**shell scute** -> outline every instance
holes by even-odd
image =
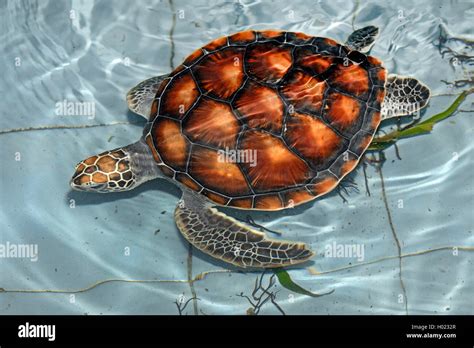
[[[317,53],[323,54],[324,55],[335,56],[335,57],[339,56],[341,46],[337,44],[338,43],[333,40],[329,39],[320,37],[316,37],[312,40],[312,44],[315,48]]]
[[[300,45],[309,44],[313,41],[313,37],[301,32],[288,32],[287,35],[287,41],[291,42],[296,45]]]
[[[189,163],[189,173],[197,182],[215,192],[219,192],[227,196],[232,197],[252,194],[246,180],[238,164],[226,161],[222,157],[217,151],[194,144]]]
[[[361,130],[352,138],[349,146],[349,150],[353,153],[359,156],[361,156],[370,144],[372,140],[372,135],[362,130]]]
[[[332,92],[328,94],[325,106],[324,116],[329,122],[331,126],[343,133],[348,133],[355,127],[357,127],[361,120],[361,113],[363,117],[363,113],[364,109],[361,108],[361,103],[354,98],[347,95],[336,92]]]
[[[339,179],[343,177],[348,173],[354,169],[358,162],[359,158],[350,152],[347,151],[338,156],[338,158],[334,162],[329,169],[331,173],[335,175]]]
[[[186,163],[190,144],[181,131],[180,124],[176,121],[166,118],[160,118],[154,125],[152,131],[155,147],[164,162],[171,167],[177,170],[186,170]]]
[[[346,63],[349,65],[340,64],[336,66],[333,72],[332,78],[330,81],[330,85],[343,91],[356,96],[362,99],[367,99],[370,85],[369,80],[368,72],[363,68],[359,65],[351,63]]]
[[[295,149],[309,161],[314,169],[318,169],[338,154],[345,144],[345,140],[321,120],[307,115],[297,113],[289,117],[285,134],[288,144]]]
[[[324,95],[327,86],[325,82],[302,71],[295,71],[286,77],[280,88],[282,94],[290,105],[297,111],[319,114],[321,111]]]
[[[258,31],[257,33],[259,41],[260,40],[275,40],[280,42],[284,42],[285,40],[285,32],[280,30],[264,30],[262,31]]]
[[[240,125],[233,113],[231,108],[228,104],[214,100],[209,98],[203,97],[195,107],[190,112],[183,123],[183,131],[188,137],[192,141],[196,143],[201,143],[221,148],[235,148],[237,137],[240,131]]]
[[[172,83],[168,83],[167,89],[166,87],[161,98],[160,109],[160,114],[178,119],[183,118],[186,113],[195,102],[199,96],[199,92],[198,87],[191,74],[189,71],[186,72],[174,77]]]
[[[249,31],[245,31],[239,32],[230,36],[229,37],[229,41],[231,44],[235,44],[239,45],[248,43],[255,42],[257,38],[256,34],[254,31],[248,30]]]
[[[325,72],[334,64],[336,60],[334,57],[322,55],[314,52],[314,48],[310,46],[303,46],[295,50],[295,57],[296,65],[305,69],[311,73],[315,75],[319,75]]]
[[[185,173],[177,173],[175,178],[177,180],[185,185],[194,191],[199,191],[203,188],[200,185],[187,174]]]
[[[329,192],[336,187],[339,181],[335,176],[325,171],[318,174],[312,181],[312,183],[307,185],[308,189],[317,197],[325,194]]]
[[[244,133],[241,142],[240,149],[249,152],[255,152],[255,158],[258,160],[254,163],[244,163],[242,164],[245,169],[251,184],[256,192],[264,192],[281,189],[302,184],[312,177],[312,173],[307,163],[290,150],[281,139],[270,134],[262,131],[251,130]]]
[[[266,43],[261,43],[250,46],[246,55],[246,72],[252,77],[261,82],[272,83],[276,83],[281,80],[286,73],[291,68],[292,62],[291,47],[271,42]]]
[[[228,205],[234,207],[242,209],[249,209],[253,208],[253,199],[251,198],[232,198]]]
[[[200,48],[196,50],[193,53],[187,57],[183,63],[184,66],[188,67],[195,63],[198,59],[204,55],[204,51]]]
[[[207,190],[203,190],[202,194],[209,198],[211,200],[217,203],[222,205],[226,205],[229,201],[230,199],[225,197],[225,196]]]
[[[245,86],[236,98],[234,102],[236,110],[240,116],[240,119],[251,128],[255,128],[264,129],[276,133],[280,132],[283,124],[284,110],[284,105],[276,90],[271,88],[251,81]]]
[[[240,48],[231,47],[209,54],[193,67],[193,71],[203,90],[217,98],[228,99],[240,88],[244,78],[243,64],[244,54],[244,49]]]
[[[271,194],[267,195],[261,195],[256,197],[255,200],[254,205],[256,209],[267,210],[275,210],[280,209],[284,206],[283,203],[277,194]]]
[[[225,37],[221,37],[212,41],[202,48],[209,52],[217,50],[226,46],[227,46],[228,41],[227,37],[223,36]]]
[[[283,198],[283,205],[286,207],[290,208],[302,203],[307,202],[312,200],[316,197],[311,193],[304,187],[303,188],[287,191],[282,194]]]
[[[275,30],[253,31],[249,30],[214,40],[194,52],[163,81],[152,104],[151,117],[152,125],[147,127],[144,136],[159,167],[165,175],[198,192],[217,204],[245,209],[278,210],[304,203],[333,190],[342,178],[354,169],[370,142],[381,121],[380,110],[385,94],[386,72],[379,60],[341,45],[331,39]]]

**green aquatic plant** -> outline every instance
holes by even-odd
[[[335,291],[333,290],[332,290],[328,292],[320,294],[316,293],[314,293],[303,288],[294,282],[291,278],[289,274],[286,270],[282,268],[279,268],[274,270],[274,272],[278,279],[281,285],[285,288],[293,292],[300,294],[306,295],[312,297],[319,297],[330,294]]]
[[[379,137],[374,138],[368,149],[370,151],[378,151],[383,150],[392,145],[398,140],[401,139],[420,135],[427,134],[431,132],[435,124],[453,115],[468,95],[474,92],[474,89],[470,89],[462,92],[446,110],[431,117],[424,121],[417,123],[413,123],[404,128]]]

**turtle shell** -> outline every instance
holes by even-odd
[[[386,72],[379,60],[350,49],[327,38],[308,36],[302,33],[274,31],[246,31],[214,40],[193,53],[162,82],[151,109],[150,123],[143,134],[160,168],[165,175],[202,194],[215,203],[243,209],[276,210],[294,206],[309,201],[334,189],[343,177],[353,170],[372,139],[381,121],[380,110],[384,95]]]

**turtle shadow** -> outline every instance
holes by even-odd
[[[176,197],[176,203],[181,196],[181,190],[175,185],[170,184],[167,180],[158,178],[145,183],[141,185],[134,190],[107,194],[70,190],[66,198],[67,200],[74,199],[76,206],[98,205],[125,200],[129,200],[149,191],[155,191],[164,192]],[[264,212],[226,208],[219,207],[219,209],[229,214],[229,215],[245,221],[247,214],[257,219],[268,216],[270,220],[277,217],[276,213],[280,213],[281,216],[290,215],[296,215],[311,207],[314,202],[313,200],[312,204],[305,204],[292,209],[291,213],[282,214],[282,211],[276,212]],[[248,268],[244,269],[233,265],[225,263],[225,268],[223,261],[216,259],[193,247],[193,256],[206,263],[214,266],[220,269],[226,269],[233,273],[240,273],[244,274],[251,273],[261,273],[264,269],[254,268]],[[312,266],[315,262],[309,259],[306,263],[285,267],[286,269],[301,268]],[[189,246],[189,242],[185,239],[176,226],[173,226],[178,234],[181,242],[185,245]]]
[[[218,207],[218,209],[230,216],[232,216],[238,219],[243,221],[247,221],[247,216],[251,216],[252,218],[257,219],[264,222],[269,222],[275,219],[287,216],[293,216],[300,215],[309,210],[313,209],[316,204],[322,199],[329,198],[333,196],[337,196],[337,193],[333,191],[334,192],[329,193],[322,198],[318,198],[302,204],[295,207],[289,208],[284,209],[276,211],[265,211],[236,209],[225,207]]]
[[[223,207],[218,207],[218,209],[230,216],[236,217],[240,220],[246,221],[248,216],[260,220],[268,221],[282,217],[287,216],[301,215],[305,211],[312,208],[316,201],[315,199],[314,201],[308,202],[293,208],[289,208],[277,211],[264,211],[235,209],[231,208]]]
[[[142,116],[135,113],[128,109],[125,111],[126,117],[128,122],[133,123],[131,124],[141,125],[144,127],[147,122],[147,120]]]

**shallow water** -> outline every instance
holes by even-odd
[[[207,1],[81,1],[0,1],[1,115],[0,121],[1,195],[0,244],[37,244],[38,261],[22,258],[0,258],[0,307],[0,313],[108,314],[125,313],[148,314],[178,314],[176,301],[184,303],[193,296],[198,298],[183,309],[183,314],[246,314],[250,303],[237,294],[250,295],[260,272],[240,272],[189,248],[175,227],[173,213],[180,191],[163,180],[152,181],[131,192],[103,195],[70,191],[68,183],[75,164],[88,155],[132,143],[140,137],[144,120],[128,111],[124,97],[129,88],[144,79],[169,72],[191,52],[216,37],[246,29],[280,28],[344,41],[353,29],[375,24],[382,30],[371,54],[383,60],[389,71],[420,78],[435,94],[423,115],[424,119],[445,109],[461,91],[473,86],[473,42],[442,39],[456,37],[473,40],[474,9],[471,1],[411,1],[375,2],[327,1],[309,2],[228,1],[211,3]],[[463,111],[435,126],[432,134],[398,141],[399,160],[393,146],[385,151],[386,161],[379,172],[374,166],[367,166],[367,189],[361,165],[352,177],[358,188],[343,193],[347,203],[336,193],[294,209],[276,213],[250,213],[254,219],[268,228],[283,232],[283,238],[307,242],[318,254],[308,265],[288,271],[295,282],[313,292],[335,292],[318,298],[292,293],[277,283],[272,287],[281,308],[288,314],[473,314],[473,245],[473,111],[472,95],[460,106]],[[57,116],[56,105],[63,101],[92,103],[96,116]],[[364,248],[363,257],[325,257],[325,249],[333,243],[338,245],[355,244]],[[261,308],[260,314],[279,314],[278,308],[269,302]],[[191,286],[187,280],[207,271],[211,272]],[[224,210],[244,220],[247,213]],[[269,272],[262,279],[265,286],[270,279]]]

